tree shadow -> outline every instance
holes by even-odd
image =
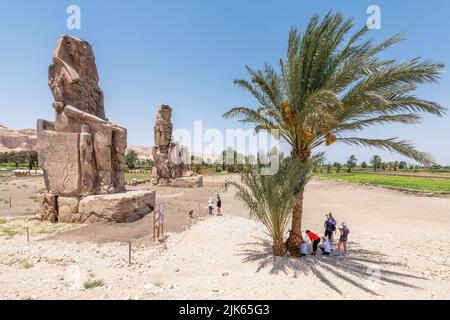
[[[270,268],[269,273],[274,274],[283,273],[287,275],[291,275],[295,278],[302,274],[306,275],[310,273],[314,274],[320,281],[342,296],[344,294],[330,278],[329,275],[333,275],[358,288],[365,292],[375,296],[381,296],[374,291],[374,287],[385,284],[392,284],[408,288],[421,290],[422,288],[416,286],[405,282],[404,278],[409,278],[426,280],[426,278],[420,277],[405,273],[388,270],[389,267],[405,267],[405,264],[388,260],[387,256],[378,252],[361,248],[358,243],[349,242],[349,255],[344,257],[331,255],[325,256],[318,252],[316,256],[307,256],[299,258],[287,257],[276,257],[272,255],[272,245],[269,240],[258,237],[254,237],[256,242],[246,243],[240,244],[240,252],[236,254],[243,257],[243,262],[258,262],[257,273],[266,268]]]

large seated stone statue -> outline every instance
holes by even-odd
[[[127,130],[110,122],[105,117],[102,91],[98,83],[99,79],[91,45],[85,41],[65,35],[58,42],[53,55],[53,62],[49,69],[49,85],[55,100],[53,104],[56,115],[56,121],[38,120],[37,130],[39,163],[44,172],[45,185],[48,192],[42,199],[40,218],[51,221],[87,223],[101,221],[114,221],[118,222],[134,220],[151,211],[155,201],[155,193],[151,191],[125,192],[124,159],[127,142]]]
[[[152,173],[152,181],[154,185],[168,185],[176,187],[199,187],[203,185],[203,177],[190,171],[190,157],[189,152],[186,147],[180,145],[172,141],[172,135],[173,127],[171,122],[172,110],[170,106],[162,104],[158,107],[154,130],[154,138],[153,157],[155,164]]]

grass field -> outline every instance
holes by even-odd
[[[151,173],[134,173],[126,172],[125,175],[125,180],[128,181],[133,180],[131,179],[136,179],[140,180],[148,178],[151,178]]]
[[[371,174],[367,173],[361,174],[355,173],[351,174],[345,173],[333,173],[329,174],[325,173],[318,173],[314,175],[321,177],[336,180],[341,180],[353,183],[361,183],[365,184],[387,186],[399,188],[424,191],[443,192],[450,192],[450,179],[429,178],[387,175],[379,174]]]

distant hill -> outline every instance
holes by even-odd
[[[31,150],[35,150],[37,143],[37,135],[35,129],[31,129],[13,130],[6,127],[0,124],[0,152],[27,151]],[[143,160],[148,159],[152,159],[152,147],[138,147],[130,146],[127,148],[127,152],[134,150],[138,154],[139,158]]]
[[[145,147],[139,146],[141,147],[135,146],[128,146],[127,151],[127,153],[131,151],[137,152],[139,159],[144,160],[153,160],[152,149],[152,147]]]
[[[24,151],[33,150],[35,149],[37,142],[37,137],[35,129],[12,130],[0,124],[0,152]]]

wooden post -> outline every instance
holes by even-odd
[[[12,206],[12,199],[10,195],[10,209]]]
[[[30,241],[29,236],[29,228],[28,227],[26,228],[27,234],[27,243],[31,242]]]
[[[129,243],[129,265],[131,265],[131,240]]]

